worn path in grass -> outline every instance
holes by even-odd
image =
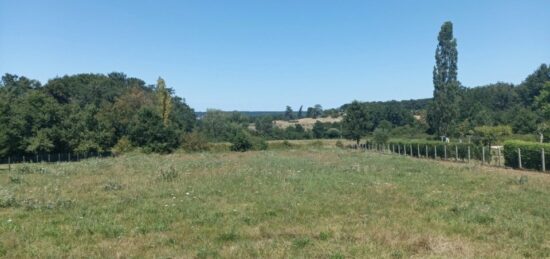
[[[0,172],[0,255],[8,257],[82,257],[197,257],[201,258],[296,257],[335,258],[382,257],[550,257],[550,179],[548,175],[480,167],[475,165],[445,163],[331,148],[303,148],[305,149],[236,153],[176,154],[166,156],[133,154],[112,159],[93,159],[77,163],[26,165],[17,165],[16,170]],[[520,175],[527,175],[527,182],[520,185]]]

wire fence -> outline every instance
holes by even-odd
[[[355,144],[348,146],[353,149],[362,149],[368,151],[373,151],[384,154],[389,154],[419,158],[467,163],[474,162],[489,166],[546,172],[550,165],[550,154],[543,148],[538,149],[516,148],[503,147],[499,146],[494,147],[471,145],[463,145],[448,143],[443,143],[439,145],[429,144],[379,144],[368,142],[363,144]]]
[[[95,158],[99,158],[114,157],[114,153],[108,151],[103,152],[85,152],[63,153],[45,153],[30,155],[17,155],[5,157],[0,158],[0,165],[7,165],[10,170],[12,164],[31,163],[53,163],[72,162],[76,162],[80,161],[84,159]]]

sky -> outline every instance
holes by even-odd
[[[368,101],[401,100],[432,97],[432,74],[438,32],[443,22],[452,20],[458,44],[458,78],[467,88],[498,82],[519,83],[543,63],[550,63],[550,4],[549,0],[447,1],[407,0],[400,1],[270,0],[231,1],[103,0],[85,1],[63,0],[0,0],[0,73],[11,73],[39,80],[43,83],[55,77],[80,73],[109,73],[115,71],[145,80],[149,84],[154,84],[159,76],[197,112],[213,108],[225,110],[258,111],[284,110],[286,104],[296,109],[320,104],[325,108],[334,108],[353,100]]]

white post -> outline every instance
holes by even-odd
[[[521,149],[520,148],[516,149],[518,150],[518,164],[520,169],[522,169],[521,153]]]
[[[545,153],[544,148],[541,148],[542,167],[541,167],[543,172],[547,171],[546,170],[545,165]]]

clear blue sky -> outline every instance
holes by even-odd
[[[453,22],[459,50],[459,79],[465,86],[477,86],[499,81],[519,83],[542,63],[550,63],[550,0],[450,1],[350,1],[318,0],[184,1],[143,1],[101,0],[88,1],[0,0],[0,73],[12,73],[38,79],[43,83],[56,76],[79,73],[108,73],[116,70],[152,83],[160,76],[195,109],[218,108],[225,110],[283,110],[287,104],[297,110],[302,103],[305,107],[320,103],[327,109],[357,99],[362,101],[423,98],[432,96],[432,72],[437,35],[442,22],[449,20]]]

